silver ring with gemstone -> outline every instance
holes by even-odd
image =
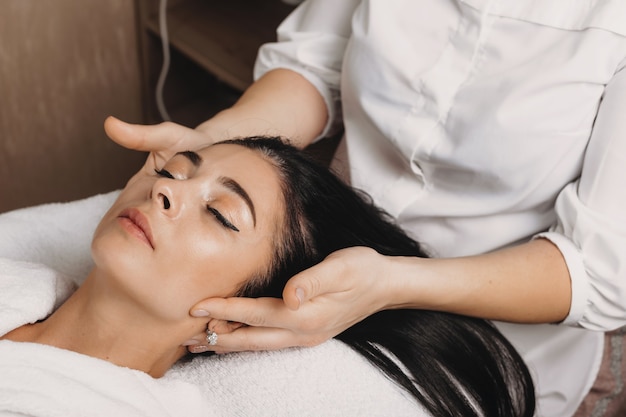
[[[215,332],[211,330],[207,329],[206,332],[207,335],[206,338],[207,343],[211,346],[213,346],[217,344],[218,336],[219,335]]]

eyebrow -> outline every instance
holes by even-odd
[[[200,166],[203,161],[202,157],[197,153],[193,151],[189,151],[179,152],[175,155],[181,155],[185,157],[196,167]]]
[[[255,208],[253,203],[247,192],[240,186],[240,184],[233,179],[228,177],[220,177],[219,180],[222,185],[239,196],[244,200],[248,207],[251,212],[253,220],[253,225],[256,226],[256,219]]]
[[[237,195],[242,198],[248,207],[252,215],[253,221],[253,225],[256,226],[256,218],[255,207],[250,197],[246,191],[242,188],[240,184],[233,179],[228,177],[220,177],[219,182],[225,187]],[[203,161],[202,157],[197,153],[193,151],[185,151],[183,152],[178,152],[177,155],[181,155],[187,158],[195,167],[199,167]]]

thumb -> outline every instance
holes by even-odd
[[[313,298],[323,294],[325,290],[319,278],[317,271],[317,266],[315,266],[299,273],[293,277],[287,282],[283,291],[283,300],[286,306],[292,310],[298,310],[300,306]]]
[[[208,144],[211,140],[201,133],[193,129],[171,122],[165,122],[154,125],[129,124],[109,115],[104,124],[105,131],[111,139],[120,145],[133,150],[156,152],[167,150],[174,151],[172,152],[194,149],[204,144]]]

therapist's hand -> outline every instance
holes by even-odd
[[[370,248],[356,247],[341,250],[332,254],[319,264],[295,276],[287,283],[283,293],[283,299],[275,298],[215,298],[202,301],[192,308],[191,315],[211,318],[208,328],[218,334],[217,345],[209,346],[204,342],[189,347],[190,351],[196,353],[212,350],[220,353],[251,350],[272,350],[295,346],[314,346],[334,337],[349,327],[387,306],[390,287],[383,277],[387,258]]]
[[[159,168],[177,152],[189,150],[195,150],[214,143],[209,136],[198,131],[172,122],[165,122],[154,125],[148,125],[130,124],[113,117],[108,117],[105,121],[104,125],[107,135],[115,142],[129,149],[151,152],[143,168],[152,172],[155,168]]]

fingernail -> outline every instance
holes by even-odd
[[[209,312],[205,310],[201,309],[197,309],[199,310],[193,310],[190,314],[194,317],[207,317],[209,316]]]
[[[298,297],[299,303],[300,304],[301,304],[304,298],[304,290],[301,288],[297,288],[295,292],[297,299]]]
[[[202,342],[199,341],[194,339],[190,339],[188,340],[181,345],[186,346],[196,345]]]
[[[198,345],[196,346],[192,346],[189,350],[193,353],[201,353],[205,352],[209,350],[207,346],[202,345]]]

